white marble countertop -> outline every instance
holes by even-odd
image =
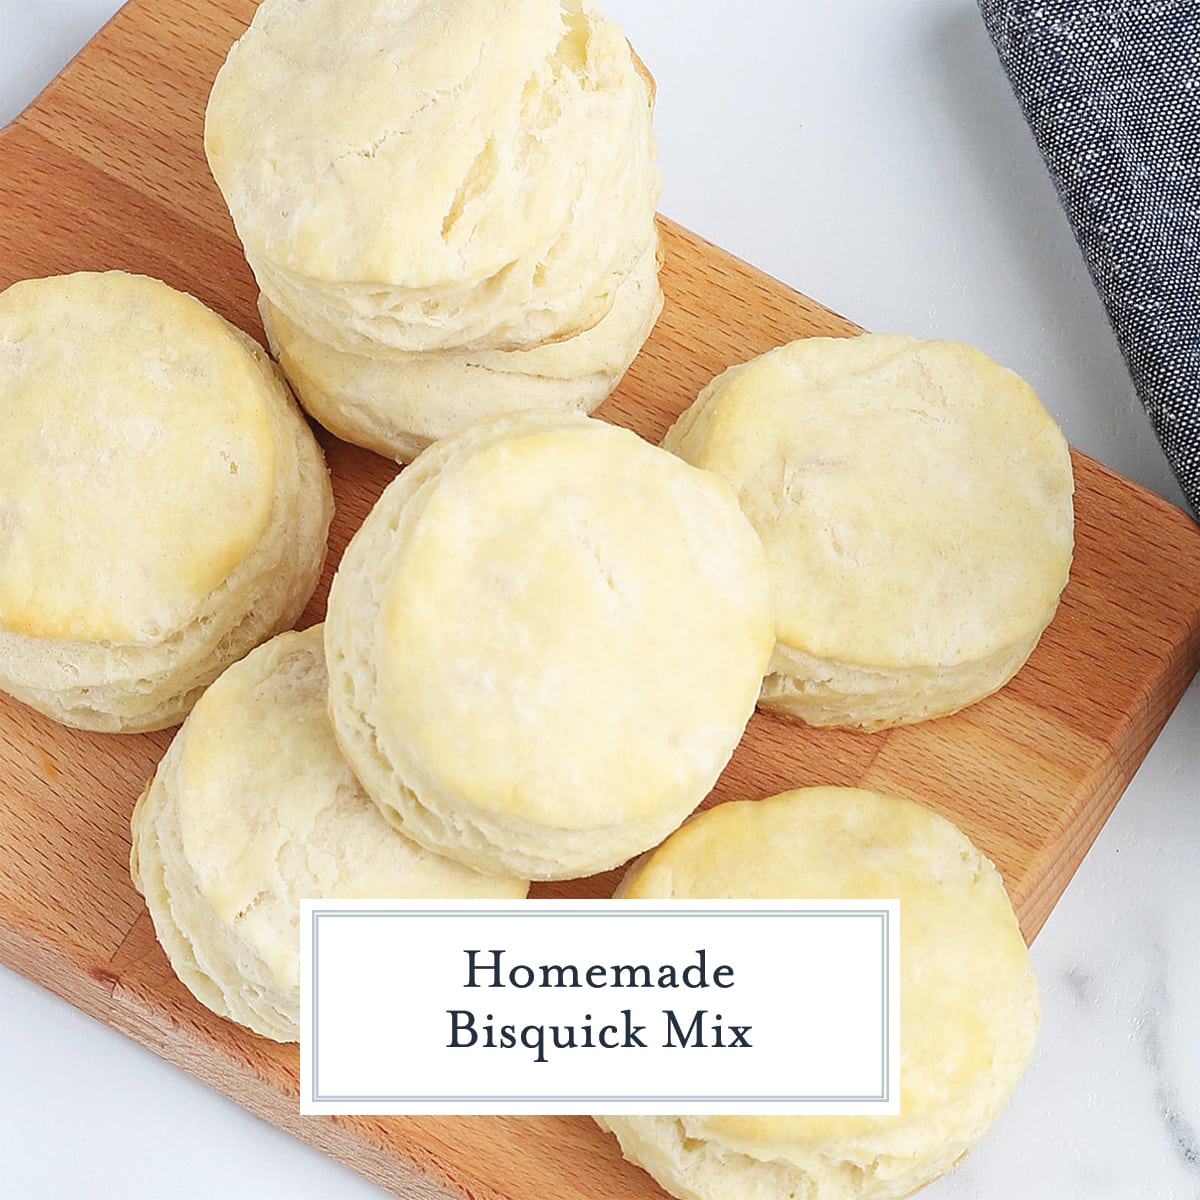
[[[1148,425],[1042,165],[970,0],[607,0],[657,79],[663,212],[868,328],[958,338],[983,348],[1030,379],[1075,446],[1177,504],[1182,500]],[[959,1169],[921,1194],[929,1200],[1196,1200],[1200,1192],[1200,686],[1192,685],[1035,944],[1033,954],[1043,985],[1044,1027],[1038,1056],[1002,1120]],[[367,1200],[384,1194],[11,972],[0,969],[0,1192],[21,1200],[76,1197]],[[117,6],[114,0],[0,0],[0,123],[15,116]]]

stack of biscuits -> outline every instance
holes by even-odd
[[[653,84],[617,25],[583,0],[465,0],[446,6],[400,0],[266,0],[216,78],[206,114],[205,151],[261,291],[260,309],[270,343],[306,410],[337,435],[403,461],[478,416],[531,408],[589,412],[612,391],[644,342],[660,310],[655,206],[660,187],[652,125]]]
[[[745,732],[775,638],[763,548],[727,483],[630,433],[585,415],[614,388],[660,312],[651,82],[617,26],[580,0],[470,0],[434,5],[395,0],[266,0],[215,81],[206,118],[206,151],[261,289],[260,308],[272,347],[307,410],[342,437],[412,463],[385,491],[347,548],[331,589],[325,632],[278,639],[225,673],[185,723],[134,813],[133,873],[180,978],[210,1007],[274,1038],[295,1037],[294,909],[299,895],[524,894],[525,880],[579,877],[613,867],[662,840],[702,802]]]

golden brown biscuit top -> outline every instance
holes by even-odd
[[[33,637],[112,641],[157,640],[191,619],[199,602],[223,581],[256,543],[269,522],[274,491],[275,448],[264,371],[229,325],[197,300],[146,277],[109,271],[19,282],[0,295],[0,521],[0,627]]]
[[[453,459],[403,515],[402,542],[381,598],[376,645],[378,738],[399,759],[412,760],[421,776],[475,806],[561,829],[586,829],[643,818],[717,770],[750,715],[774,637],[762,549],[723,481],[686,465],[625,430],[584,418],[562,418],[550,429],[542,419]]]

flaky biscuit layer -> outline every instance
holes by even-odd
[[[471,421],[500,413],[527,410],[590,412],[611,394],[650,333],[664,303],[657,277],[657,243],[645,251],[636,269],[618,288],[612,309],[596,326],[570,338],[517,351],[403,353],[379,346],[377,355],[347,354],[316,340],[262,296],[259,304],[270,345],[304,408],[320,423],[341,438],[406,463],[432,441],[456,432]]]
[[[468,0],[450,7],[397,0],[266,0],[213,83],[204,126],[207,156],[261,288],[273,304],[313,336],[342,351],[369,354],[377,344],[408,351],[460,348],[521,349],[581,332],[600,321],[651,237],[659,184],[651,120],[652,90],[618,26],[583,0]]]

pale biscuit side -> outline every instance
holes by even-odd
[[[381,347],[371,355],[345,353],[318,341],[260,295],[259,306],[270,345],[304,408],[338,437],[406,463],[432,441],[455,432],[473,420],[500,413],[530,409],[590,412],[612,393],[649,334],[662,308],[662,293],[657,280],[657,247],[649,248],[634,271],[618,288],[611,311],[594,327],[566,340],[542,344],[524,351],[435,352],[406,354]]]

